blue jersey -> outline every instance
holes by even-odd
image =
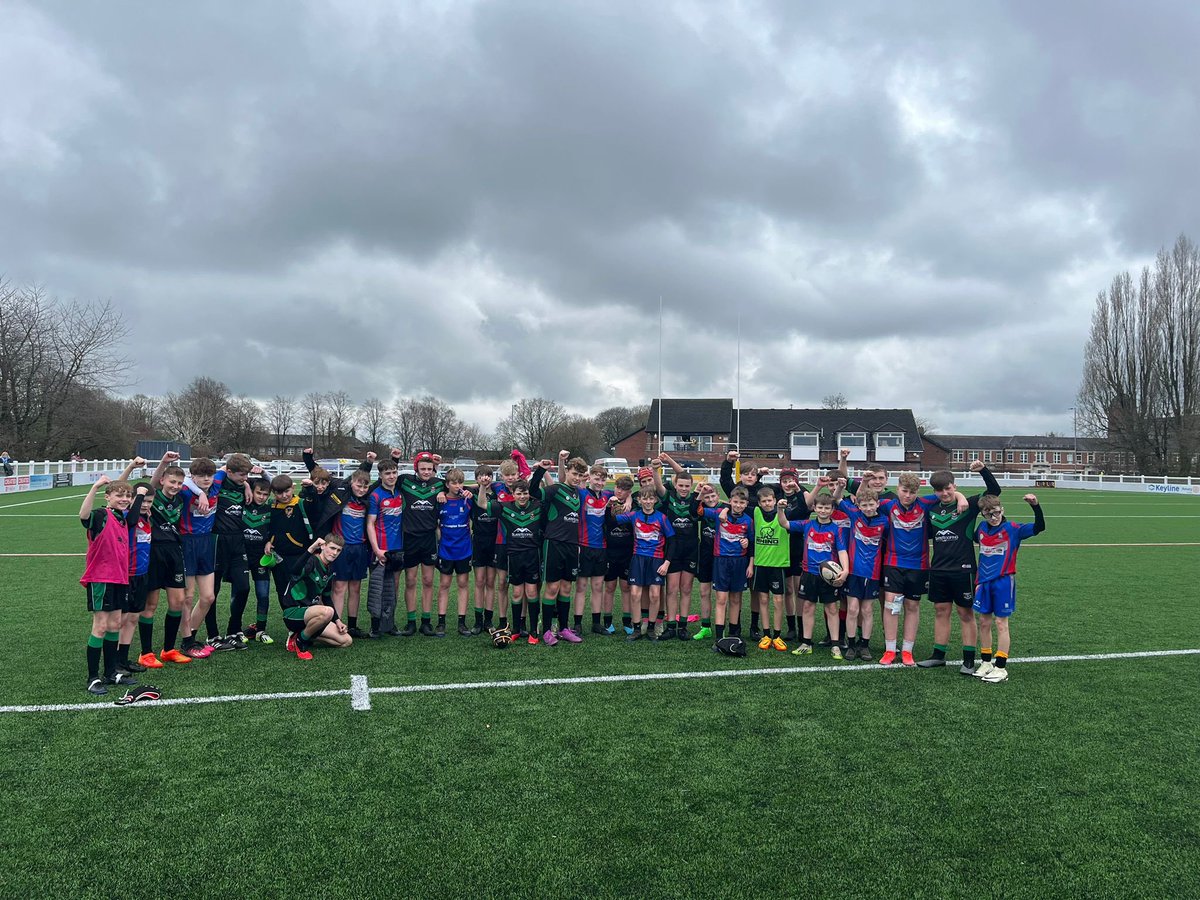
[[[802,559],[803,571],[807,573],[819,574],[822,563],[835,559],[839,551],[847,551],[847,530],[834,521],[822,523],[815,519],[798,522],[788,521],[789,531],[803,534],[804,538]]]
[[[580,488],[581,506],[581,516],[579,528],[579,541],[581,546],[599,549],[605,548],[605,523],[608,504],[615,492],[608,490],[593,491],[589,488]]]
[[[472,548],[470,528],[472,501],[463,496],[453,497],[447,495],[447,500],[439,507],[439,518],[440,538],[438,550],[440,558],[447,560],[460,560],[469,558],[472,554]]]
[[[365,543],[365,521],[367,512],[368,498],[361,498],[351,495],[346,500],[334,521],[333,532],[341,535],[346,545],[357,545]]]
[[[986,521],[978,525],[976,539],[979,544],[979,557],[977,577],[977,584],[993,581],[1016,572],[1016,555],[1022,541],[1037,534],[1035,523],[1018,524],[1004,520],[998,526],[992,527]]]
[[[868,518],[853,501],[847,499],[840,502],[839,508],[850,520],[850,536],[847,543],[851,575],[876,580],[881,579],[882,554],[881,549],[887,529],[888,517],[880,511]]]
[[[656,510],[648,514],[640,510],[635,512],[617,514],[616,518],[618,522],[627,523],[632,527],[634,539],[634,555],[659,559],[665,559],[666,539],[674,537],[675,531],[667,517],[660,511]]]
[[[209,506],[207,512],[201,513],[195,508],[201,495],[186,484],[182,487],[179,494],[183,502],[178,528],[179,534],[208,534],[212,533],[217,507],[217,495],[219,491],[219,485],[214,481],[208,492],[208,498]]]
[[[704,519],[716,521],[716,529],[713,539],[713,555],[719,557],[741,557],[749,555],[754,539],[753,518],[744,512],[740,515],[735,515],[730,509],[722,507],[702,507]],[[720,521],[720,514],[723,508],[728,516],[725,521]],[[741,539],[747,539],[749,546],[743,548]]]
[[[928,540],[926,511],[941,504],[939,498],[935,495],[917,497],[912,506],[904,507],[899,500],[880,500],[880,510],[888,517],[889,529],[883,565],[918,570],[928,570]]]
[[[398,489],[388,490],[380,484],[367,497],[367,515],[374,518],[372,526],[378,549],[384,552],[403,549],[403,513],[404,499]]]
[[[145,575],[148,570],[152,533],[152,529],[148,515],[150,500],[144,502],[143,508],[148,512],[129,523],[129,534],[130,562],[129,575],[134,576]]]

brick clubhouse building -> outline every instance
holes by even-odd
[[[678,461],[688,460],[709,467],[719,467],[729,450],[738,449],[744,461],[772,468],[791,466],[801,469],[837,466],[841,449],[850,449],[850,466],[857,468],[877,461],[892,470],[924,470],[924,446],[911,409],[735,409],[731,398],[705,399],[667,399],[662,400],[661,431],[659,435],[659,400],[653,400],[645,426],[617,441],[612,452],[636,465],[664,450]]]

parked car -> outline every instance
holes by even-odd
[[[452,462],[452,467],[462,470],[468,478],[473,477],[474,470],[479,466],[478,461],[472,458],[457,458]]]
[[[623,475],[632,475],[633,473],[626,458],[608,457],[610,458],[599,458],[595,460],[594,465],[600,465],[606,468],[610,476]]]
[[[701,469],[710,468],[703,462],[698,460],[682,459],[676,459],[675,462],[682,468],[686,470],[697,469]]]

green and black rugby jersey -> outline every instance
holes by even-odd
[[[171,497],[167,497],[160,488],[155,494],[150,513],[150,520],[152,527],[151,537],[153,542],[169,542],[180,543],[178,528],[184,505],[184,501],[181,493]]]
[[[233,536],[242,534],[242,510],[245,503],[245,486],[232,483],[226,472],[221,471],[217,473],[219,479],[214,530],[217,534]]]
[[[536,498],[540,498],[542,502],[544,534],[546,540],[550,540],[578,545],[580,543],[579,532],[582,513],[582,500],[580,489],[561,483],[550,484],[543,487],[541,483],[546,473],[545,469],[539,467],[534,469],[530,482],[530,493]]]
[[[285,609],[296,607],[307,607],[319,605],[322,601],[322,595],[332,576],[332,570],[325,565],[317,555],[312,555],[304,564],[299,572],[290,580],[287,591],[281,597],[281,606]]]
[[[973,540],[974,531],[979,512],[979,500],[981,495],[967,497],[968,507],[963,513],[958,512],[956,502],[943,503],[928,510],[927,515],[932,543],[932,553],[930,559],[930,570],[945,572],[975,572],[977,564]],[[999,495],[1001,488],[987,468],[980,471],[986,486],[986,492]]]
[[[695,491],[683,498],[678,495],[672,482],[669,480],[665,482],[666,494],[660,498],[655,507],[667,516],[675,531],[675,546],[680,549],[693,547],[697,541],[700,500]]]
[[[542,506],[538,501],[531,499],[525,507],[518,507],[514,501],[490,501],[487,507],[488,513],[496,517],[505,539],[506,552],[511,553],[526,551],[540,551],[543,537],[542,518]]]
[[[439,513],[437,495],[446,490],[445,482],[436,476],[424,482],[408,472],[399,476],[396,487],[404,499],[403,532],[405,536],[415,536],[433,534],[438,527]]]
[[[241,516],[242,534],[243,540],[248,549],[253,548],[261,548],[271,535],[271,506],[267,504],[257,505],[253,503],[243,504]]]

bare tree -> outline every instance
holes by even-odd
[[[595,420],[589,417],[575,415],[567,417],[564,421],[549,432],[545,439],[547,445],[546,452],[553,456],[555,450],[568,449],[573,456],[579,456],[590,461],[603,454],[607,447]]]
[[[122,318],[109,303],[65,303],[49,296],[42,287],[16,287],[0,279],[0,432],[5,433],[9,449],[20,455],[42,458],[64,452],[78,431],[74,422],[61,414],[73,393],[79,390],[106,392],[120,386],[129,365],[117,349],[128,333]]]
[[[452,407],[432,395],[427,395],[413,402],[416,425],[416,442],[419,449],[426,449],[436,452],[453,451],[460,448],[463,426]]]
[[[402,398],[393,405],[391,412],[391,423],[393,431],[395,445],[407,459],[412,457],[417,449],[417,418],[414,406],[415,401],[410,398]]]
[[[827,409],[844,409],[848,408],[848,402],[844,394],[840,393],[827,394],[822,400],[822,408]]]
[[[230,389],[222,382],[207,376],[198,376],[181,392],[167,394],[163,403],[164,423],[173,436],[192,446],[193,451],[212,452],[217,450],[216,444],[226,437],[225,428],[231,416]]]
[[[1089,340],[1084,352],[1084,377],[1077,404],[1084,432],[1106,435],[1113,448],[1132,454],[1139,471],[1144,474],[1160,473],[1165,470],[1167,455],[1167,435],[1164,400],[1156,365],[1160,348],[1151,271],[1145,267],[1136,284],[1128,272],[1117,275],[1107,291],[1102,291],[1097,297]]]
[[[1195,458],[1200,445],[1198,430],[1200,423],[1200,249],[1182,234],[1170,252],[1161,249],[1156,260],[1153,278],[1155,321],[1159,334],[1160,348],[1155,361],[1156,374],[1162,394],[1163,407],[1178,458],[1175,469],[1179,476],[1190,476],[1196,469]]]
[[[227,417],[224,430],[224,444],[232,451],[241,451],[253,453],[260,452],[259,446],[263,436],[263,412],[257,403],[247,397],[243,396],[229,404]]]
[[[915,419],[915,423],[918,434],[922,435],[929,434],[935,434],[939,427],[929,417],[917,416]]]
[[[344,389],[326,394],[326,406],[327,414],[325,422],[326,441],[330,450],[340,452],[349,449],[358,420],[358,412],[350,395]]]
[[[649,405],[631,407],[617,406],[604,409],[595,416],[593,420],[599,432],[603,450],[607,450],[615,445],[620,439],[645,426],[649,410]]]
[[[301,422],[305,427],[306,434],[311,436],[311,446],[316,446],[324,430],[327,413],[326,395],[320,392],[311,391],[303,397],[301,404]]]
[[[389,414],[387,406],[377,398],[372,397],[363,403],[360,411],[359,426],[368,448],[378,453],[383,447],[383,443],[389,424]]]
[[[294,397],[276,394],[266,406],[265,419],[268,428],[275,440],[275,451],[278,456],[283,456],[285,452],[286,436],[297,414],[297,405]]]
[[[554,429],[564,424],[567,418],[566,410],[557,402],[543,398],[523,398],[514,405],[508,418],[499,424],[499,432],[504,444],[518,447],[528,453],[538,455],[550,451],[547,437]]]

